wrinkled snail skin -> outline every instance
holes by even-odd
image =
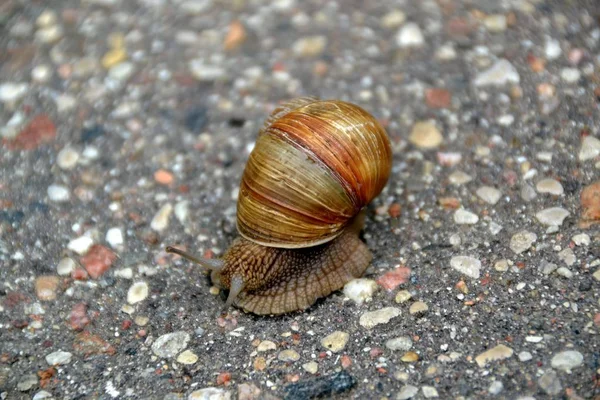
[[[256,314],[280,314],[307,309],[318,299],[342,288],[349,280],[362,276],[373,256],[358,235],[363,226],[364,214],[361,210],[385,187],[391,170],[391,148],[386,132],[372,116],[358,106],[337,100],[321,101],[314,98],[298,98],[283,104],[274,110],[261,130],[242,177],[237,208],[237,227],[241,237],[237,238],[221,259],[202,259],[170,247],[166,251],[181,255],[211,270],[214,285],[229,290],[226,306],[233,305]]]

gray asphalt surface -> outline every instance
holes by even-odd
[[[48,1],[2,0],[0,12],[0,399],[224,399],[309,398],[319,395],[343,399],[600,399],[600,4],[596,1],[318,1],[118,0]],[[306,311],[278,317],[258,317],[233,309],[219,316],[224,299],[203,270],[164,252],[165,245],[175,244],[206,256],[220,256],[235,237],[235,209],[240,177],[259,128],[278,102],[304,95],[354,102],[375,115],[388,132],[395,153],[392,175],[385,191],[368,206],[364,238],[375,259],[362,280],[320,301]]]

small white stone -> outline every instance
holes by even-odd
[[[451,175],[450,173],[449,179],[450,183],[454,184],[455,185],[462,185],[467,183],[471,181],[473,178],[469,175],[461,171],[454,171]]]
[[[7,103],[11,103],[15,102],[25,96],[28,90],[28,85],[24,83],[10,82],[6,82],[0,85],[0,102]]]
[[[70,352],[67,352],[59,350],[49,354],[45,357],[46,362],[50,365],[63,365],[71,363],[72,355]]]
[[[453,60],[457,57],[457,53],[453,44],[451,43],[446,43],[438,48],[435,54],[435,56],[438,60],[445,61]]]
[[[322,54],[326,48],[327,44],[327,40],[326,36],[316,35],[318,36],[314,36],[302,37],[295,41],[292,47],[292,50],[296,56],[309,58],[318,56]]]
[[[385,342],[385,346],[389,349],[395,351],[407,351],[411,349],[413,345],[413,340],[408,336],[403,336],[390,339]]]
[[[579,157],[580,161],[584,161],[588,160],[593,159],[599,155],[600,155],[600,139],[592,136],[586,136],[582,142],[581,148],[579,153]]]
[[[477,196],[481,198],[481,199],[489,204],[494,205],[501,199],[502,193],[498,189],[488,186],[483,186],[478,188],[476,192]]]
[[[432,386],[427,386],[425,385],[421,387],[421,388],[423,395],[426,398],[435,398],[440,397],[436,388]]]
[[[380,324],[384,324],[388,323],[391,319],[400,315],[402,310],[394,307],[387,307],[382,309],[374,311],[368,312],[362,314],[359,320],[360,325],[368,329],[370,329]]]
[[[584,359],[583,355],[579,352],[574,350],[567,350],[559,353],[554,356],[551,361],[552,368],[558,369],[569,372],[573,369],[580,367],[583,363]]]
[[[179,222],[183,225],[185,225],[188,223],[189,209],[189,201],[185,200],[177,202],[175,206],[174,211],[175,216]]]
[[[533,188],[529,184],[525,183],[521,186],[520,195],[521,197],[524,201],[529,202],[536,198],[537,194]]]
[[[376,290],[377,290],[378,286],[375,280],[363,278],[354,279],[347,283],[344,287],[343,291],[344,295],[356,303],[361,304],[365,302],[371,301],[372,297]]]
[[[541,211],[536,214],[537,220],[541,223],[548,226],[561,226],[564,220],[570,213],[563,208],[559,207],[551,207],[553,208],[548,208]]]
[[[562,53],[562,49],[561,49],[559,41],[551,38],[547,38],[544,49],[546,58],[549,60],[553,60],[559,57]]]
[[[196,354],[189,350],[185,350],[185,351],[178,355],[176,361],[182,364],[188,365],[196,363],[198,361],[198,357]]]
[[[411,385],[404,385],[397,394],[396,396],[396,400],[406,400],[410,399],[414,397],[418,394],[419,388],[415,386]]]
[[[53,43],[57,41],[63,37],[63,30],[61,26],[57,25],[53,25],[45,28],[40,29],[36,32],[35,36],[37,40],[43,43]]]
[[[527,351],[523,351],[518,354],[518,357],[521,362],[523,362],[529,361],[533,358],[531,353]]]
[[[47,192],[48,197],[50,201],[61,203],[66,202],[70,200],[70,192],[68,188],[62,185],[53,184],[48,187]]]
[[[119,81],[125,81],[130,78],[135,71],[135,67],[133,63],[129,62],[122,62],[110,68],[108,72],[108,76],[113,79]]]
[[[507,19],[505,15],[499,14],[492,14],[484,18],[484,25],[489,32],[502,32],[506,30],[507,26]]]
[[[113,227],[108,230],[105,238],[107,243],[113,248],[117,248],[123,245],[124,241],[123,234],[121,229],[117,227]]]
[[[591,242],[590,236],[585,233],[581,233],[581,234],[574,235],[571,239],[577,246],[588,246]]]
[[[559,267],[556,271],[557,274],[567,279],[569,279],[573,277],[573,272],[568,269],[569,268],[563,267]]]
[[[132,279],[133,277],[133,270],[131,267],[127,267],[125,268],[119,269],[114,271],[114,273],[115,277],[119,277],[125,279]]]
[[[41,28],[51,26],[56,24],[57,22],[57,16],[55,11],[51,10],[44,10],[38,17],[36,20],[36,25]]]
[[[488,69],[477,74],[474,80],[474,86],[486,86],[495,85],[502,86],[511,83],[520,83],[520,77],[518,72],[514,66],[506,59],[500,59]]]
[[[497,118],[497,123],[502,126],[508,126],[512,125],[515,119],[513,115],[509,114],[504,114],[506,115],[502,115]]]
[[[226,72],[223,68],[206,64],[204,59],[195,59],[190,61],[189,66],[190,72],[194,78],[200,81],[207,82],[220,80],[226,77]]]
[[[39,83],[44,83],[48,82],[52,75],[52,70],[50,66],[45,64],[44,64],[36,66],[32,70],[31,75],[33,80]]]
[[[93,244],[93,239],[87,236],[82,236],[72,240],[68,243],[67,248],[72,251],[80,255],[86,254],[89,249]]]
[[[190,339],[190,335],[183,331],[178,331],[166,334],[165,334],[157,338],[151,347],[154,354],[159,357],[164,358],[171,358],[178,354],[187,347],[187,345]]]
[[[155,215],[152,220],[150,225],[153,230],[160,232],[167,228],[169,224],[170,217],[173,210],[173,206],[169,203],[163,205]]]
[[[504,387],[502,382],[497,380],[493,382],[492,382],[488,389],[488,392],[493,395],[497,395],[497,394],[501,393]]]
[[[312,374],[316,374],[318,371],[318,363],[314,362],[315,361],[310,361],[310,362],[303,364],[302,367],[303,369]]]
[[[489,364],[490,362],[504,359],[509,358],[513,355],[513,350],[506,345],[500,344],[482,353],[475,357],[476,363],[482,368]]]
[[[563,81],[567,83],[575,83],[579,80],[581,76],[581,72],[576,68],[563,68],[560,73],[560,75]]]
[[[511,250],[516,254],[520,254],[528,250],[537,239],[537,234],[524,230],[519,232],[515,234],[511,237],[510,246]]]
[[[344,349],[348,341],[350,336],[347,332],[339,331],[335,331],[321,340],[321,345],[325,348],[335,353],[339,352]]]
[[[79,153],[74,149],[68,146],[60,151],[57,156],[57,164],[60,168],[65,170],[69,170],[75,167],[80,157]]]
[[[455,270],[469,277],[476,279],[480,278],[481,261],[473,257],[467,256],[453,256],[450,261],[450,266]]]
[[[129,289],[127,295],[127,302],[130,304],[135,304],[142,301],[148,297],[149,293],[149,288],[147,283],[143,281],[139,282],[135,282]]]
[[[68,257],[64,257],[66,258],[61,259],[58,264],[56,270],[58,275],[63,276],[69,276],[73,270],[77,267],[77,265],[74,260]]]
[[[193,392],[188,396],[187,400],[231,400],[231,393],[221,388],[207,387]]]
[[[466,224],[470,225],[475,224],[479,221],[479,217],[475,214],[471,212],[461,208],[462,209],[457,209],[454,214],[454,222],[457,224]]]
[[[539,193],[547,193],[559,196],[563,194],[564,192],[563,186],[557,180],[549,178],[540,180],[537,184],[536,188]]]
[[[572,266],[576,261],[576,257],[572,249],[568,247],[558,253],[558,255],[559,259],[563,261],[567,266]]]
[[[400,10],[392,10],[383,16],[381,20],[381,26],[385,28],[390,29],[397,28],[405,22],[406,18],[405,13]]]
[[[277,349],[277,345],[273,341],[267,340],[262,340],[257,347],[257,351],[260,352],[264,352],[268,351],[275,350]]]
[[[424,43],[424,38],[420,28],[417,24],[413,22],[409,22],[402,26],[396,35],[396,44],[400,47],[421,47]]]
[[[54,399],[54,397],[50,392],[43,390],[41,390],[35,394],[32,398],[32,400],[39,400],[50,399]]]

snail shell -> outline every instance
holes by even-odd
[[[257,314],[281,314],[307,308],[318,299],[340,289],[349,281],[362,275],[372,259],[371,253],[358,236],[365,217],[360,212],[385,186],[391,170],[391,147],[386,133],[373,116],[354,104],[335,100],[321,101],[314,98],[298,98],[290,101],[275,109],[261,130],[242,177],[237,212],[237,225],[240,235],[221,259],[204,260],[170,247],[166,251],[179,254],[212,270],[211,278],[217,286],[229,289],[228,303]]]

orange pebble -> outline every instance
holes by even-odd
[[[169,185],[173,182],[174,178],[172,173],[163,169],[159,169],[161,170],[157,170],[154,174],[154,178],[157,183],[164,185]]]

